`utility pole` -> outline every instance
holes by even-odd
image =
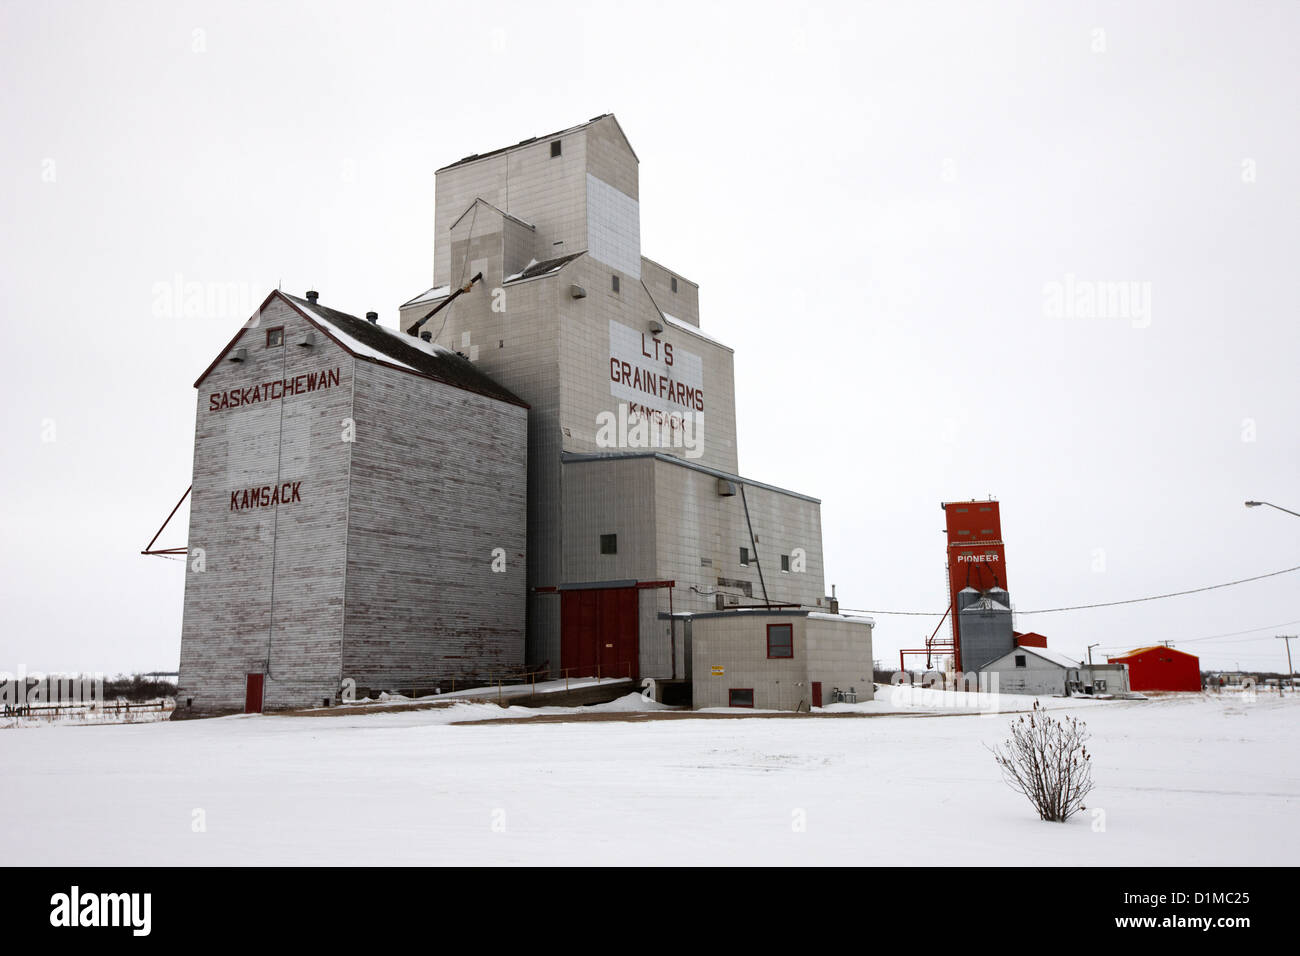
[[[1092,648],[1099,646],[1099,643],[1095,643],[1087,646],[1087,650],[1088,662],[1090,669],[1092,665]]]
[[[1291,639],[1297,639],[1297,635],[1281,635],[1274,638],[1285,640],[1286,644],[1288,663],[1288,683],[1292,682],[1294,678],[1294,673],[1292,665],[1292,661],[1289,643]]]

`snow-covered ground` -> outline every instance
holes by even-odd
[[[1040,823],[1024,798],[1005,787],[986,748],[1004,738],[1009,715],[929,716],[923,707],[899,716],[720,719],[619,715],[651,706],[634,695],[593,709],[608,719],[559,722],[532,718],[573,711],[462,703],[431,710],[321,717],[239,717],[145,725],[22,728],[0,731],[6,781],[0,789],[0,839],[13,857],[53,864],[498,864],[503,863],[718,864],[1294,864],[1300,857],[1300,702],[1261,693],[1254,699],[1192,695],[1137,701],[1050,701],[1058,713],[1077,713],[1091,728],[1097,787],[1086,811],[1066,825]],[[455,725],[484,718],[529,717],[522,722]]]

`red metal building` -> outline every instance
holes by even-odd
[[[1156,645],[1136,649],[1121,656],[1108,657],[1110,663],[1123,663],[1129,666],[1130,688],[1134,691],[1197,691],[1201,689],[1201,679],[1198,657],[1163,645]]]

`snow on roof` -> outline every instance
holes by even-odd
[[[432,302],[439,299],[445,298],[451,293],[451,287],[448,285],[433,287],[420,295],[402,304],[401,308],[428,302]]]
[[[571,261],[585,254],[585,250],[540,262],[533,258],[524,269],[503,279],[503,284],[513,282],[539,278],[557,272]]]
[[[1074,660],[1063,654],[1043,648],[1021,645],[1012,652],[1028,652],[1064,668],[1071,669],[1081,667],[1080,662]]]
[[[454,350],[431,341],[427,342],[417,336],[381,325],[376,324],[372,327],[379,329],[396,338],[407,346],[416,348],[431,356],[452,355],[460,354]]]
[[[874,626],[874,618],[868,616],[844,614],[834,614],[827,612],[814,612],[808,612],[807,619],[824,620],[869,625]]]
[[[702,331],[697,327],[683,320],[669,314],[661,311],[661,314],[666,322],[675,327],[695,335],[705,340],[721,347],[731,349],[726,344]]]
[[[353,355],[439,381],[443,383],[526,408],[527,403],[492,379],[459,353],[447,348],[390,328],[378,325],[301,298],[277,291],[271,294],[287,301],[305,317]]]
[[[344,347],[358,356],[376,359],[391,364],[396,364],[412,372],[419,371],[414,366],[401,361],[389,354],[366,344],[347,332],[341,324],[327,318],[321,309],[314,307],[309,303],[294,298],[299,308],[317,323],[328,327],[331,335],[337,339]]]

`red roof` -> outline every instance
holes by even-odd
[[[1195,660],[1198,659],[1195,655],[1180,651],[1175,648],[1162,645],[1151,645],[1132,650],[1122,655],[1115,655],[1109,657],[1110,662],[1118,662],[1125,661],[1143,654],[1155,651],[1177,655]]]
[[[1034,632],[1013,632],[1017,645],[1043,648],[1047,648],[1047,639],[1044,635]]]

